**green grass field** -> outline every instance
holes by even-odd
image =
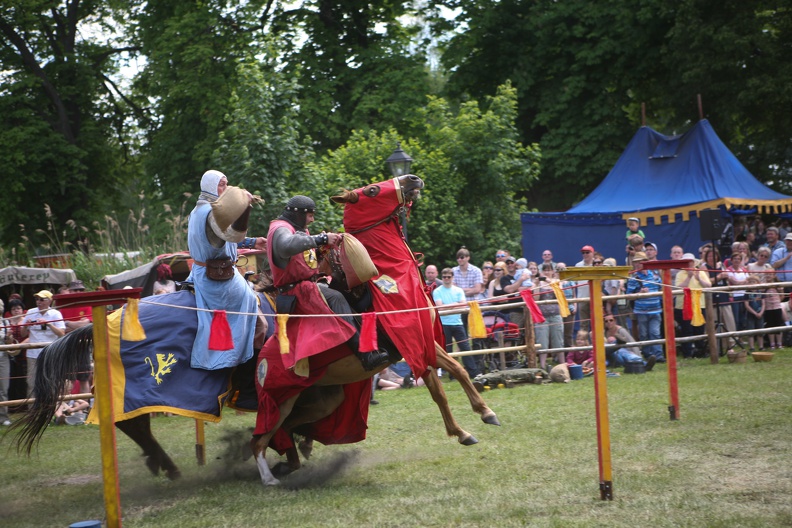
[[[710,365],[708,360],[683,360],[678,367],[681,420],[669,421],[667,375],[662,364],[649,374],[607,378],[613,467],[614,501],[600,501],[593,378],[565,384],[531,385],[488,391],[484,395],[504,426],[486,426],[471,411],[456,381],[444,384],[458,422],[481,442],[466,448],[445,436],[440,417],[425,388],[375,393],[380,404],[371,408],[368,439],[356,445],[318,446],[304,469],[283,480],[284,487],[263,488],[253,460],[240,461],[240,446],[246,445],[255,417],[228,412],[220,424],[207,424],[207,466],[197,467],[194,454],[194,421],[179,417],[154,418],[154,433],[182,470],[183,478],[175,482],[148,474],[138,448],[119,432],[118,445],[123,523],[127,528],[144,527],[344,526],[399,527],[403,526],[714,527],[792,527],[792,350],[778,351],[772,362]],[[50,427],[32,459],[16,454],[6,437],[0,445],[3,454],[0,484],[0,525],[12,527],[59,527],[104,516],[98,430],[95,426]]]

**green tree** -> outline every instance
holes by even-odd
[[[153,187],[150,196],[160,195],[167,200],[177,200],[186,192],[195,192],[200,175],[209,168],[221,134],[227,125],[225,117],[231,113],[232,92],[238,84],[237,64],[255,50],[263,28],[261,18],[267,15],[260,10],[262,1],[210,0],[203,2],[175,2],[168,0],[129,0],[131,39],[140,48],[145,64],[134,83],[135,92],[150,99],[153,124],[147,129],[144,165]]]
[[[254,214],[251,219],[251,231],[266,234],[270,219],[278,215],[290,195],[299,193],[313,185],[306,180],[303,167],[314,155],[309,145],[299,138],[298,102],[296,97],[297,87],[294,80],[276,68],[277,53],[274,47],[267,56],[240,62],[237,68],[238,85],[231,94],[231,112],[226,118],[226,129],[220,133],[219,146],[213,158],[213,166],[221,167],[233,183],[263,197],[266,201],[261,214]]]
[[[3,222],[0,226],[0,239],[9,242],[19,241],[21,234],[19,225],[24,224],[34,246],[41,244],[35,233],[46,233],[48,224],[57,231],[69,221],[88,226],[108,205],[112,206],[124,171],[125,157],[133,143],[124,123],[133,111],[112,79],[117,70],[119,53],[129,50],[118,44],[111,28],[111,10],[102,2],[14,0],[5,2],[0,9],[0,68],[3,72],[3,87],[0,94],[0,155],[6,192]],[[44,204],[49,204],[49,216],[43,215]],[[93,37],[98,31],[104,31],[106,38]]]
[[[516,115],[516,91],[506,84],[482,106],[475,101],[466,102],[456,111],[442,98],[430,97],[428,104],[407,116],[419,134],[405,141],[392,129],[386,132],[355,132],[348,142],[310,166],[309,170],[324,177],[323,195],[330,196],[340,188],[352,189],[390,177],[385,162],[398,141],[415,161],[411,171],[424,179],[426,186],[411,215],[408,231],[411,248],[426,255],[426,261],[440,265],[452,264],[456,250],[463,244],[473,252],[474,260],[483,260],[501,246],[519,250],[520,230],[519,210],[523,205],[518,197],[528,189],[537,177],[540,157],[537,146],[523,146],[518,139],[518,131],[514,122]],[[341,222],[341,210],[327,207],[319,217],[323,229],[337,229]]]
[[[348,139],[352,131],[392,127],[404,132],[404,118],[410,111],[423,105],[430,86],[423,53],[410,50],[411,40],[418,30],[414,27],[407,27],[399,20],[410,12],[410,2],[378,0],[364,4],[354,0],[305,0],[293,9],[284,10],[277,18],[273,28],[282,32],[285,39],[301,43],[285,55],[286,70],[299,75],[301,88],[299,96],[303,121],[302,134],[313,139],[317,152],[339,147]]]
[[[663,44],[663,66],[667,75],[665,85],[645,85],[643,90],[656,100],[663,96],[668,113],[680,124],[695,115],[695,94],[702,94],[704,113],[720,136],[745,166],[760,180],[787,194],[792,194],[792,133],[789,126],[789,117],[792,113],[792,63],[789,59],[792,36],[792,4],[762,0],[751,2],[717,2],[709,0],[688,0],[671,9],[666,3],[664,16],[673,16],[674,24]]]
[[[433,7],[443,3],[462,10],[456,22],[467,27],[453,37],[443,53],[443,63],[450,73],[449,93],[456,98],[479,97],[494,93],[497,86],[510,78],[518,90],[519,124],[524,142],[538,142],[543,149],[542,185],[533,187],[528,197],[530,205],[544,210],[565,209],[587,194],[603,179],[640,123],[640,103],[645,102],[649,110],[647,124],[665,133],[683,132],[697,119],[696,94],[703,95],[706,113],[723,140],[758,178],[766,182],[788,180],[790,161],[790,133],[785,119],[792,109],[792,97],[787,87],[792,74],[788,53],[791,24],[790,7],[770,1],[746,2],[716,2],[712,0],[684,0],[670,4],[656,0],[602,2],[538,0],[533,2],[482,0],[431,3]]]

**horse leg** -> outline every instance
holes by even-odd
[[[300,394],[288,417],[280,428],[291,435],[297,427],[318,421],[328,416],[340,406],[344,399],[345,394],[342,386],[330,386],[322,387],[314,386],[308,388]],[[272,468],[272,472],[279,477],[300,469],[301,464],[296,446],[286,451],[287,464],[280,463]],[[300,444],[300,452],[304,454],[306,460],[310,456],[313,441],[305,438]]]
[[[310,458],[313,448],[313,439],[309,437],[305,437],[299,442],[298,447],[300,453],[306,460]]]
[[[116,422],[116,427],[128,436],[142,448],[144,456],[146,456],[146,464],[150,471],[157,477],[161,468],[169,479],[174,480],[181,476],[180,471],[153,436],[151,432],[150,423],[150,416],[147,412],[143,414],[127,420]]]
[[[501,425],[495,413],[488,407],[483,399],[473,385],[469,377],[467,372],[462,365],[449,355],[442,346],[436,343],[436,348],[437,364],[439,368],[446,369],[460,384],[467,396],[474,412],[479,413],[483,422],[492,425]]]
[[[439,409],[445,425],[448,436],[456,436],[459,442],[464,445],[472,445],[478,443],[477,439],[469,433],[463,430],[455,420],[451,412],[444,390],[435,370],[431,367],[422,377],[434,401],[437,405]]]
[[[274,476],[267,463],[265,456],[266,450],[270,441],[275,434],[281,427],[291,412],[300,394],[291,397],[282,403],[279,408],[279,419],[275,426],[269,431],[260,435],[254,435],[250,443],[253,454],[260,474],[261,480],[263,485],[279,485],[280,481]]]

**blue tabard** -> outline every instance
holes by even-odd
[[[225,310],[229,312],[240,312],[253,315],[242,315],[228,314],[227,318],[232,332],[234,350],[222,351],[208,349],[211,324],[213,313],[204,311],[198,311],[198,328],[192,351],[191,367],[212,370],[235,366],[244,362],[252,357],[257,308],[256,295],[242,275],[237,271],[231,280],[217,281],[207,278],[205,266],[194,264],[190,276],[187,280],[194,282],[197,308],[212,310]],[[212,247],[205,234],[207,218],[212,209],[210,204],[197,205],[190,215],[188,227],[188,246],[191,257],[196,261],[205,262],[209,260],[230,257],[234,262],[237,258],[236,243],[227,242],[220,248]]]

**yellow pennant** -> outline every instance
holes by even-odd
[[[278,330],[278,339],[280,347],[280,353],[283,355],[289,354],[289,342],[287,334],[287,323],[289,316],[288,314],[276,314]]]
[[[701,326],[705,324],[705,319],[702,314],[701,301],[702,289],[691,289],[692,318],[691,325],[696,327]]]
[[[559,282],[555,281],[550,283],[550,285],[553,290],[560,309],[560,315],[563,317],[567,317],[572,314],[569,309],[567,299],[563,291]]]
[[[138,317],[139,299],[133,299],[131,298],[127,300],[127,304],[124,313],[121,338],[127,341],[142,341],[146,339],[146,335]]]
[[[477,301],[471,301],[468,303],[470,309],[468,317],[468,323],[471,339],[483,339],[487,337],[486,329],[480,307]]]

